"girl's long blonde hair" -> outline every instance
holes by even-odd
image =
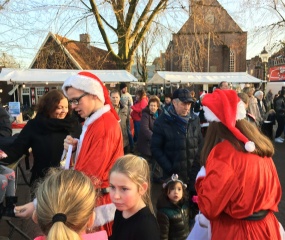
[[[111,169],[109,173],[109,179],[112,172],[116,172],[124,174],[132,181],[138,186],[138,190],[141,187],[143,183],[147,183],[148,185],[147,191],[145,193],[142,197],[143,200],[145,204],[149,207],[150,211],[154,214],[154,211],[153,206],[151,200],[150,191],[151,193],[150,173],[149,166],[146,160],[140,157],[130,154],[124,156],[119,158],[115,163]]]
[[[45,235],[47,240],[64,240],[68,239],[79,240],[81,239],[79,233],[83,232],[90,217],[93,213],[96,199],[96,194],[91,179],[81,172],[73,170],[62,170],[52,169],[46,179],[38,187],[36,193],[37,201],[36,214],[37,212],[38,224]],[[52,218],[56,213],[61,213],[65,214],[67,219],[65,223],[59,222],[52,223]]]

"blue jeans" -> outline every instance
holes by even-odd
[[[130,127],[130,123],[128,124],[127,125],[127,130],[129,142],[130,150],[133,150],[134,146],[134,142]]]
[[[136,143],[138,139],[138,135],[140,130],[140,121],[134,121],[134,142]]]

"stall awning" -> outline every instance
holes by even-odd
[[[223,81],[226,81],[230,83],[262,83],[263,81],[250,75],[245,72],[176,72],[162,71],[158,71],[153,77],[147,84],[162,84],[175,83],[179,83],[183,84],[183,83],[206,84],[217,84]]]
[[[17,69],[3,68],[0,74],[0,81],[6,81],[11,84],[15,83],[36,84],[48,83],[49,84],[62,84],[69,76],[74,75],[82,71],[83,70],[72,70],[50,69],[27,69],[23,70]],[[92,73],[96,75],[100,78],[102,82],[106,83],[129,82],[137,82],[138,80],[131,74],[125,70],[84,70]]]

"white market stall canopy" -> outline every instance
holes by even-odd
[[[223,81],[226,81],[230,83],[262,83],[263,81],[250,75],[245,72],[178,72],[162,71],[158,71],[147,84],[160,84],[179,83],[183,84],[183,83],[206,84],[217,84]]]
[[[125,70],[72,70],[50,69],[27,69],[23,70],[19,69],[3,68],[0,74],[0,81],[7,81],[8,84],[17,84],[15,83],[24,84],[47,84],[45,83],[52,84],[62,84],[66,79],[72,75],[76,75],[78,73],[82,71],[87,71],[92,73],[99,77],[102,82],[106,83],[129,82],[137,82],[138,80],[131,74]]]

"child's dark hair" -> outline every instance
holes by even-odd
[[[187,187],[187,185],[183,183],[183,181],[179,179],[177,174],[173,174],[171,178],[166,179],[164,183],[163,182],[163,187],[162,189],[163,195],[167,197],[168,199],[168,195],[171,189],[173,189],[176,184],[179,183],[182,185],[183,193],[183,195],[180,201],[178,202],[183,202],[187,200],[188,198],[188,194],[186,189]]]

